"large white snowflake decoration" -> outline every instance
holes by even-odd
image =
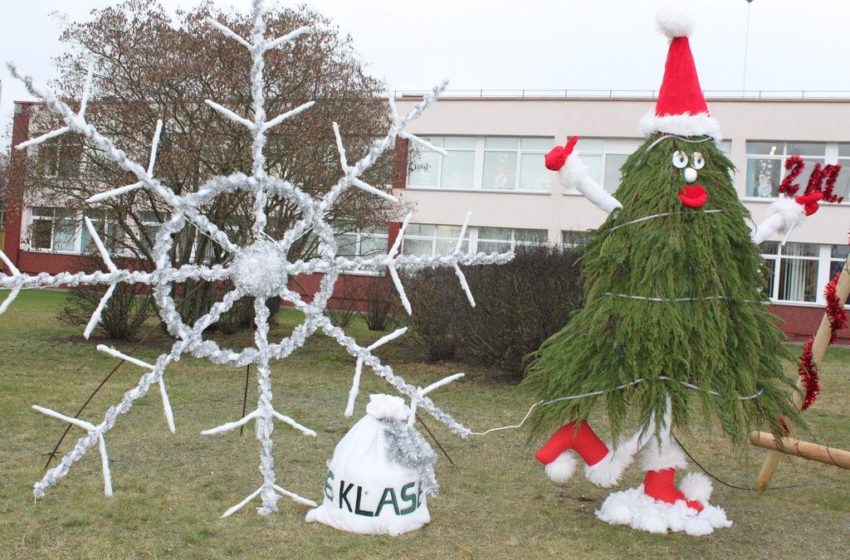
[[[288,357],[318,330],[333,338],[358,361],[345,415],[352,413],[364,364],[418,406],[463,438],[471,433],[425,395],[429,390],[410,385],[372,353],[376,347],[405,333],[403,328],[368,347],[361,346],[324,314],[340,272],[387,269],[407,312],[412,312],[397,270],[442,266],[453,266],[472,306],[474,302],[459,265],[505,263],[513,254],[469,255],[461,251],[468,215],[453,255],[434,257],[400,255],[401,244],[410,215],[405,220],[392,248],[385,254],[364,258],[337,257],[337,242],[326,214],[345,191],[354,187],[398,203],[394,197],[361,181],[360,176],[401,137],[435,150],[442,151],[405,131],[405,127],[434,102],[447,84],[436,86],[407,116],[398,115],[392,94],[387,96],[393,121],[386,136],[374,142],[365,157],[350,166],[338,127],[333,125],[343,175],[322,198],[314,199],[292,183],[266,174],[264,151],[267,131],[313,106],[312,101],[267,121],[264,106],[264,53],[317,30],[305,26],[275,40],[266,40],[262,0],[253,0],[253,31],[249,41],[214,20],[210,24],[249,50],[252,57],[251,85],[254,119],[247,119],[208,99],[210,108],[247,128],[253,136],[253,175],[237,174],[211,178],[196,192],[179,197],[153,175],[162,122],[157,123],[147,167],[135,162],[86,121],[85,113],[92,81],[90,72],[79,111],[75,112],[54,94],[38,87],[9,64],[10,72],[65,120],[64,127],[18,145],[19,150],[69,132],[80,133],[107,158],[136,177],[138,182],[97,195],[88,200],[93,203],[139,189],[149,190],[171,206],[171,216],[158,230],[153,253],[156,268],[150,273],[116,268],[90,220],[85,223],[106,265],[107,272],[23,275],[1,251],[8,273],[0,276],[0,287],[12,290],[0,307],[2,314],[22,289],[87,285],[109,286],[84,332],[88,339],[118,283],[151,285],[163,321],[177,342],[152,365],[100,344],[98,350],[122,359],[145,370],[136,387],[126,392],[120,402],[109,408],[98,425],[35,405],[37,411],[81,427],[87,434],[33,487],[36,499],[68,473],[71,466],[97,443],[102,459],[105,494],[113,494],[105,438],[117,420],[155,385],[159,387],[169,430],[176,430],[164,380],[166,367],[186,353],[234,368],[255,364],[260,397],[255,409],[243,418],[202,432],[205,436],[235,429],[253,420],[260,449],[262,485],[223,515],[230,515],[260,495],[260,515],[275,512],[280,495],[311,506],[317,505],[277,484],[272,451],[275,418],[310,437],[317,434],[274,407],[269,361]],[[244,247],[237,245],[202,213],[202,206],[218,195],[242,190],[254,196],[253,243]],[[215,341],[203,339],[203,333],[244,296],[254,297],[255,325],[254,345],[239,351],[220,347]],[[169,255],[175,234],[187,225],[195,226],[233,256],[230,266],[186,265],[173,269]],[[183,322],[172,297],[173,285],[189,279],[212,281],[230,280],[235,287],[192,325]],[[278,241],[266,235],[265,205],[269,194],[279,195],[297,204],[302,218]],[[267,298],[278,296],[303,313],[304,321],[279,342],[269,341]],[[318,258],[288,262],[286,257],[291,244],[310,231],[321,240]],[[309,304],[287,286],[290,276],[323,272],[319,289]]]

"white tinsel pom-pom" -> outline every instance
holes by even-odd
[[[382,394],[372,394],[366,409],[367,414],[377,419],[389,419],[403,421],[409,417],[411,411],[402,398],[397,396]]]
[[[660,10],[657,15],[657,22],[659,30],[669,38],[672,39],[678,37],[688,37],[692,34],[694,26],[693,22],[689,14],[683,9],[676,7],[665,7]]]
[[[558,456],[554,461],[545,466],[545,474],[556,484],[564,484],[570,480],[576,469],[577,461],[571,452],[565,451]]]

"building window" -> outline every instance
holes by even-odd
[[[544,164],[544,155],[552,146],[552,138],[487,137],[484,141],[483,174],[481,187],[484,189],[501,190],[549,191],[549,176]]]
[[[406,229],[403,241],[403,253],[413,255],[428,256],[452,254],[455,250],[461,230],[461,226],[422,224],[409,224]],[[460,250],[466,253],[469,249],[469,238],[470,230],[468,229]]]
[[[363,257],[372,256],[377,254],[386,253],[388,245],[388,231],[387,227],[372,227],[368,228],[344,227],[340,227],[336,236],[338,247],[337,255],[344,257],[355,257],[359,256]]]
[[[534,229],[479,227],[469,227],[460,248],[462,252],[472,254],[483,252],[488,253],[509,251],[517,245],[527,245],[547,243],[547,231]],[[452,225],[410,224],[404,234],[403,254],[430,256],[452,254],[455,250],[461,227]]]
[[[544,167],[544,155],[553,145],[553,138],[525,137],[505,137],[434,136],[425,138],[431,143],[448,151],[448,157],[412,144],[410,148],[411,171],[408,176],[408,186],[412,187],[472,190],[497,190],[535,192],[548,192],[550,188],[550,174]]]
[[[835,189],[835,194],[844,198],[844,200],[850,202],[850,143],[842,143],[838,145],[838,155],[837,162],[842,168],[837,179]]]
[[[82,154],[82,146],[78,138],[71,135],[64,135],[42,143],[38,148],[38,161],[43,176],[51,178],[73,179],[79,177]]]
[[[795,181],[801,188],[805,189],[815,163],[825,164],[827,144],[806,142],[746,141],[747,174],[746,197],[773,198],[778,196],[778,189],[785,174],[785,163],[788,157],[795,155],[801,156],[805,163],[805,168]]]
[[[561,230],[561,244],[565,247],[580,247],[586,245],[589,240],[589,235],[587,231],[571,230]]]
[[[30,236],[30,245],[32,249],[39,250],[61,252],[79,252],[78,247],[77,224],[75,214],[63,208],[45,207],[33,207],[32,212],[32,218]]]
[[[472,189],[473,185],[476,154],[476,139],[472,137],[449,136],[451,137],[434,137],[424,138],[430,143],[447,151],[450,156],[446,157],[436,152],[425,149],[411,143],[411,160],[414,166],[408,177],[408,185],[413,186],[460,189]]]
[[[141,211],[139,214],[139,219],[141,223],[140,241],[142,248],[151,252],[156,242],[156,235],[163,222],[158,217],[157,213],[152,211]]]
[[[111,253],[121,240],[121,234],[122,230],[120,225],[114,218],[104,211],[88,211],[85,214],[91,221],[101,240]],[[96,253],[98,250],[90,233],[87,227],[83,224],[80,229],[81,233],[81,249],[83,253]]]
[[[582,159],[587,166],[589,175],[609,193],[614,193],[619,186],[621,179],[620,171],[626,160],[641,144],[641,140],[621,139],[581,138],[576,147]]]
[[[777,242],[764,242],[761,246],[763,255],[767,263],[767,272],[770,298],[774,301],[805,302],[815,302],[818,298],[818,272],[820,257],[820,250],[818,245],[805,243],[787,243],[783,246]]]
[[[477,229],[477,241],[476,252],[491,253],[505,252],[513,249],[517,245],[527,245],[542,244],[547,242],[547,231],[535,229],[521,229],[481,227]]]
[[[829,278],[832,279],[843,270],[849,254],[850,254],[850,246],[844,245],[834,245],[831,247],[830,262],[830,269]]]

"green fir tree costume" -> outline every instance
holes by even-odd
[[[768,426],[775,434],[782,434],[781,418],[798,416],[790,398],[794,385],[782,372],[781,360],[788,357],[776,321],[766,308],[764,264],[757,244],[774,233],[795,226],[807,213],[803,205],[787,198],[776,202],[770,217],[752,232],[748,224],[750,215],[741,202],[730,179],[733,165],[716,144],[721,136],[702,95],[688,41],[690,22],[678,13],[661,12],[658,23],[671,42],[656,109],[640,122],[648,139],[624,164],[616,199],[590,179],[578,155],[571,154],[576,138],[547,154],[546,163],[566,187],[574,187],[610,215],[585,248],[583,264],[585,307],[540,347],[528,368],[525,383],[536,388],[541,399],[558,401],[534,409],[533,435],[547,435],[560,426],[536,455],[554,482],[566,482],[575,470],[574,451],[584,459],[586,477],[598,486],[613,486],[639,449],[646,476],[642,487],[610,495],[596,515],[605,521],[659,533],[671,530],[700,535],[731,524],[721,509],[708,504],[712,484],[702,474],[687,474],[676,488],[674,472],[687,466],[683,452],[671,438],[671,429],[688,427],[696,400],[708,422],[718,421],[721,429],[734,443],[741,443],[751,429]],[[586,419],[603,400],[613,433],[620,433],[627,424],[638,430],[611,449],[594,434]]]

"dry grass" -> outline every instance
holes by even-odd
[[[0,323],[0,558],[441,558],[653,558],[846,558],[850,547],[850,481],[848,472],[792,458],[783,459],[773,485],[799,487],[756,493],[717,486],[713,502],[724,507],[735,525],[708,537],[656,536],[603,524],[592,515],[608,491],[591,486],[579,475],[564,488],[549,484],[520,431],[508,431],[463,441],[433,423],[428,423],[456,462],[453,467],[443,458],[436,469],[443,493],[429,502],[433,522],[420,531],[396,538],[354,536],[303,521],[306,508],[282,499],[278,515],[260,519],[249,507],[225,521],[219,515],[259,485],[258,447],[250,431],[206,438],[199,431],[240,417],[245,373],[186,358],[166,373],[179,432],[168,434],[155,392],[140,401],[107,437],[116,496],[110,499],[103,497],[97,453],[89,453],[42,501],[32,503],[32,483],[40,478],[46,457],[64,426],[30,410],[34,402],[71,414],[114,363],[53,318],[62,298],[61,293],[25,293]],[[342,415],[354,363],[329,340],[317,338],[291,359],[274,365],[275,394],[286,413],[317,429],[319,437],[314,440],[276,426],[275,455],[282,485],[319,500],[325,474],[324,463],[352,421]],[[472,379],[434,395],[437,401],[474,430],[512,423],[522,417],[533,398],[520,389],[485,378],[483,372],[471,372]],[[850,352],[834,349],[822,369],[823,395],[808,416],[814,433],[805,437],[850,449]],[[765,453],[752,449],[739,454],[722,442],[702,434],[683,440],[695,457],[719,477],[744,485],[751,485]],[[414,383],[427,383],[461,366],[420,364],[410,349],[392,348],[388,361]],[[138,370],[125,366],[83,416],[94,421],[138,379]],[[137,354],[151,359],[169,344],[166,338],[157,336]],[[364,376],[364,392],[388,391],[374,376]],[[355,325],[354,336],[363,340],[379,336]],[[283,314],[278,334],[291,327],[291,316]],[[633,468],[624,484],[639,484],[639,474]]]

